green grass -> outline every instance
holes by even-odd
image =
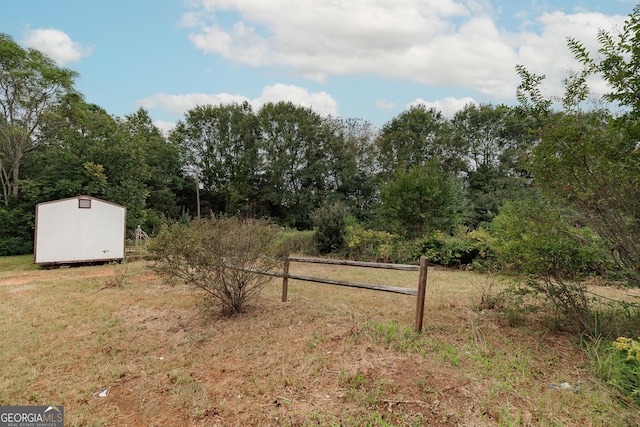
[[[40,268],[32,262],[35,260],[33,254],[25,254],[27,255],[10,256],[0,257],[0,272],[9,271],[21,271],[36,270]]]

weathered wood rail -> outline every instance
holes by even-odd
[[[427,257],[421,257],[419,266],[411,265],[352,261],[316,258],[288,257],[284,263],[284,271],[282,275],[272,274],[283,278],[282,293],[282,301],[286,302],[288,298],[288,283],[290,279],[341,286],[351,287],[409,295],[417,297],[415,319],[415,329],[418,333],[422,331],[428,265]],[[373,268],[409,271],[419,271],[418,289],[405,288],[375,284],[355,282],[310,276],[298,275],[289,273],[290,262],[307,263],[329,264]]]

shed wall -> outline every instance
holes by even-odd
[[[90,197],[92,208],[79,208],[79,198],[73,198],[39,204],[36,209],[35,263],[39,264],[115,260],[124,258],[126,216],[126,208]]]

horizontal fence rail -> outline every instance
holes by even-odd
[[[401,294],[417,296],[417,290],[415,289],[397,287],[364,283],[355,282],[338,280],[308,276],[289,274],[287,277],[291,279],[314,282],[334,285],[366,289],[389,292]]]
[[[291,257],[286,257],[284,264],[284,270],[283,274],[273,273],[262,273],[283,278],[282,297],[282,302],[287,302],[288,296],[288,280],[291,279],[319,283],[365,289],[417,296],[415,328],[416,332],[421,332],[423,323],[426,286],[428,263],[426,257],[421,257],[420,262],[420,266],[400,264],[379,263],[315,258]],[[316,277],[291,274],[289,272],[289,266],[290,262],[339,265],[409,271],[420,271],[418,289],[405,288],[375,284],[355,282]]]
[[[289,260],[295,262],[313,263],[326,264],[341,265],[365,267],[396,270],[413,271],[419,271],[421,267],[414,265],[398,264],[354,261],[317,258],[295,257],[288,257]]]

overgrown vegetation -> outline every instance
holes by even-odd
[[[315,211],[311,213],[310,217],[314,226],[314,238],[318,251],[325,254],[337,251],[344,247],[347,223],[348,210],[341,203],[336,203],[329,205],[324,205]]]
[[[0,94],[0,105],[26,100],[16,77],[25,76],[40,92],[53,94],[35,109],[43,115],[30,124],[5,114],[0,119],[0,183],[4,202],[0,208],[0,255],[22,254],[33,250],[34,207],[39,202],[83,193],[126,205],[129,228],[140,225],[156,237],[151,248],[155,271],[171,282],[187,282],[204,291],[227,314],[242,312],[270,278],[257,273],[279,267],[276,260],[264,255],[317,254],[361,260],[412,264],[422,256],[441,266],[500,274],[511,282],[505,294],[487,295],[482,308],[501,308],[508,325],[525,326],[533,313],[552,330],[564,329],[592,341],[587,345],[596,365],[610,369],[601,377],[619,389],[625,400],[637,405],[633,360],[624,363],[609,344],[619,336],[639,337],[637,299],[628,296],[618,299],[605,296],[613,287],[640,287],[640,78],[640,4],[618,34],[600,31],[598,53],[591,53],[578,41],[570,38],[567,45],[584,68],[568,75],[560,105],[540,91],[543,77],[518,66],[520,106],[467,105],[451,119],[424,105],[411,107],[377,130],[363,120],[322,117],[309,108],[283,102],[266,104],[256,111],[248,103],[194,107],[166,138],[143,109],[125,118],[112,117],[101,107],[85,102],[73,87],[75,72],[60,68],[39,52],[20,48],[9,36],[0,35],[0,84],[11,89]],[[596,100],[588,85],[592,77],[603,78],[611,92]],[[356,383],[370,381],[357,373],[345,374],[344,382],[359,400]],[[394,340],[397,332],[391,326],[376,335]],[[521,420],[508,406],[500,410],[510,419]],[[113,288],[121,288],[123,277],[115,275]],[[261,220],[236,218],[268,218],[283,229]],[[460,354],[450,351],[452,362]],[[622,108],[614,113],[611,102]]]
[[[241,220],[234,218],[217,218],[215,219],[194,221],[186,225],[174,224],[163,231],[154,239],[149,248],[150,257],[154,262],[151,268],[169,283],[182,282],[202,290],[211,301],[220,305],[223,313],[229,315],[243,312],[248,304],[258,296],[263,286],[271,280],[270,276],[263,274],[281,269],[282,262],[275,257],[275,240],[278,229],[266,221],[252,220]]]
[[[496,237],[494,248],[498,259],[502,264],[502,272],[511,270],[525,275],[525,280],[517,284],[515,288],[520,296],[533,295],[530,301],[545,301],[549,303],[559,318],[565,319],[576,331],[590,333],[593,337],[597,332],[597,327],[592,318],[592,302],[586,292],[585,279],[591,276],[604,276],[610,264],[605,247],[599,239],[590,229],[575,225],[575,216],[552,203],[534,202],[507,203],[494,222],[493,230]]]

